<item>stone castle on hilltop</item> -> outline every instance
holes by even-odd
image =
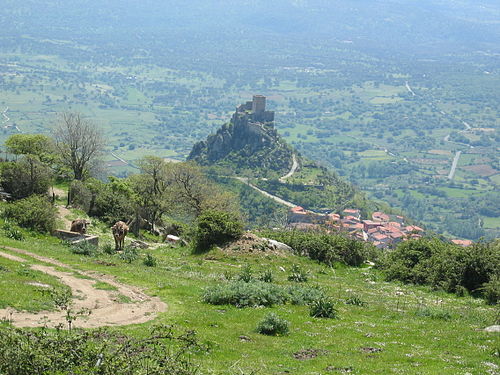
[[[254,95],[253,100],[239,106],[237,108],[235,115],[242,115],[247,116],[249,121],[251,121],[265,124],[269,126],[274,127],[274,121],[275,111],[266,111],[266,97],[261,95]]]
[[[252,100],[238,106],[231,118],[230,122],[224,125],[214,134],[208,136],[206,140],[196,143],[187,159],[193,160],[202,165],[211,165],[217,163],[229,164],[237,170],[248,169],[257,171],[265,169],[279,173],[285,173],[291,167],[293,151],[279,136],[274,126],[275,112],[266,110],[266,97],[261,95],[254,95]]]

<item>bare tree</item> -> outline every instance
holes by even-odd
[[[85,176],[91,166],[96,162],[104,147],[104,139],[101,131],[95,124],[78,113],[68,112],[62,114],[54,130],[54,139],[63,164],[70,168],[73,171],[75,180],[82,180]]]

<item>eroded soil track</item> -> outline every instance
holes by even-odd
[[[52,265],[31,265],[32,269],[44,272],[59,279],[63,283],[70,287],[73,295],[71,310],[75,312],[85,309],[91,313],[80,316],[72,323],[72,327],[91,328],[106,326],[115,326],[142,323],[152,320],[161,312],[166,311],[167,305],[158,298],[147,295],[139,288],[119,283],[111,276],[93,272],[76,270],[69,266],[56,260],[23,250],[9,247],[2,248],[37,260]],[[10,319],[14,326],[21,327],[38,327],[46,325],[52,327],[62,324],[67,324],[65,311],[43,311],[34,313],[8,309],[0,309],[0,318]],[[19,262],[30,263],[27,259],[0,251],[0,256]],[[105,290],[97,289],[93,286],[98,280],[113,286],[116,290]],[[62,271],[54,267],[67,269],[67,271]]]

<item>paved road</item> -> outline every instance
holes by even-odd
[[[457,166],[461,155],[462,151],[457,151],[457,152],[454,158],[450,172],[448,176],[448,179],[452,180],[454,177]]]
[[[279,181],[283,183],[286,179],[290,177],[295,173],[297,168],[298,168],[298,162],[295,154],[293,154],[292,157],[292,166],[290,171],[285,175],[280,178]]]
[[[265,196],[272,199],[277,202],[291,208],[295,207],[298,205],[291,202],[285,200],[269,193],[265,191],[250,183],[248,178],[240,177],[233,177],[236,179],[242,182],[260,193]]]

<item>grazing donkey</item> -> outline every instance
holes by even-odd
[[[119,221],[111,228],[112,230],[113,235],[115,242],[115,250],[123,250],[125,236],[128,234],[129,228],[127,224],[121,221]]]

